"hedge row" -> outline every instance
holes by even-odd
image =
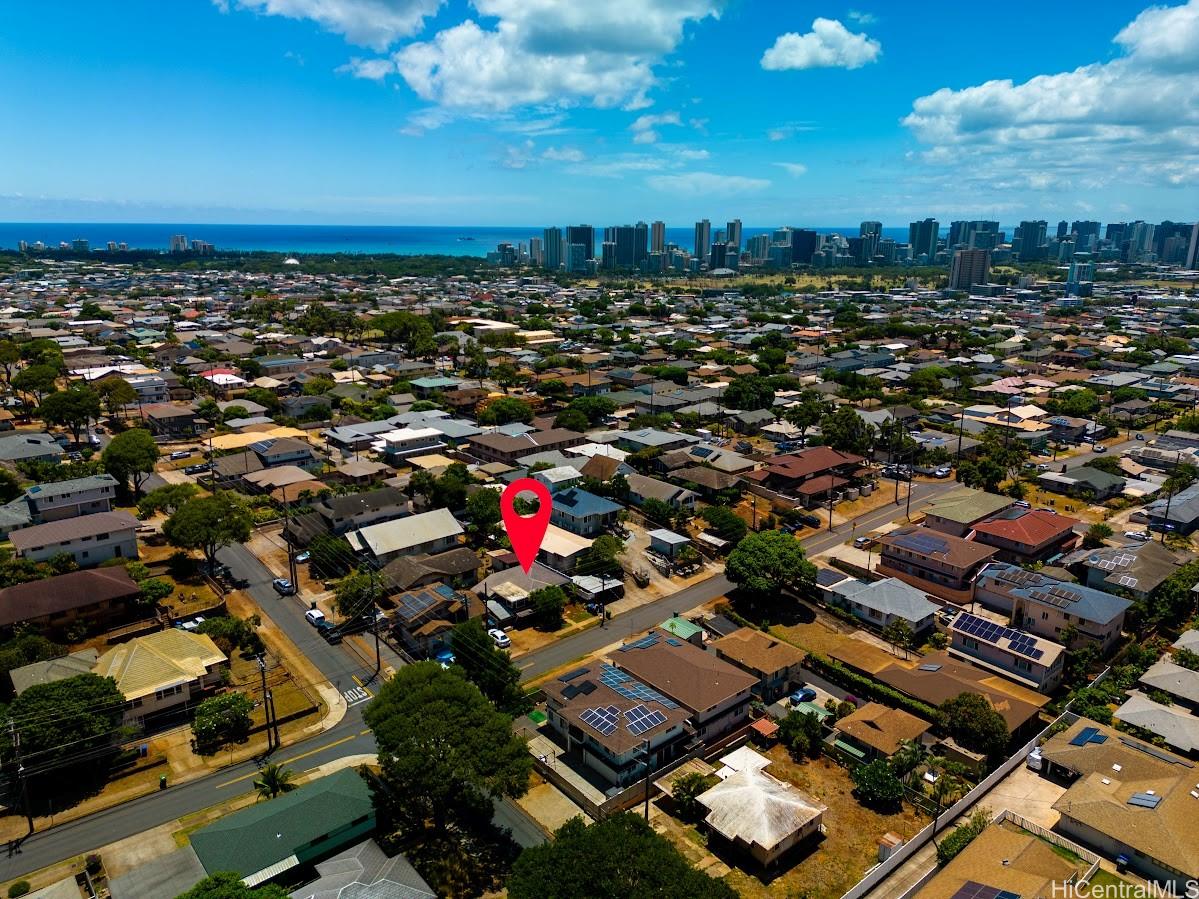
[[[908,712],[939,726],[944,724],[944,716],[939,709],[914,699],[901,692],[854,671],[837,661],[815,653],[809,653],[805,665],[849,690],[855,695],[880,701]]]

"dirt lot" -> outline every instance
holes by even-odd
[[[1047,508],[1089,523],[1102,522],[1110,515],[1110,511],[1101,506],[1095,505],[1088,505],[1079,500],[1073,499],[1064,495],[1042,490],[1032,485],[1027,485],[1027,492],[1024,499],[1034,508]]]
[[[795,764],[785,750],[776,746],[766,754],[773,760],[767,772],[790,783],[829,808],[823,819],[827,832],[823,839],[785,857],[774,877],[765,877],[749,862],[708,839],[700,830],[667,815],[659,808],[654,827],[670,839],[694,865],[714,876],[723,877],[741,896],[750,899],[779,899],[801,895],[814,899],[837,899],[877,861],[877,839],[890,830],[909,838],[926,823],[907,806],[894,814],[883,814],[862,806],[852,795],[853,785],[846,770],[825,758]]]

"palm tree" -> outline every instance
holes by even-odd
[[[926,748],[919,742],[912,740],[905,740],[891,757],[891,765],[894,773],[906,782],[910,779],[911,775],[925,760],[928,754]]]
[[[272,799],[280,794],[289,792],[295,789],[296,785],[293,781],[295,774],[292,770],[275,763],[269,763],[261,770],[259,779],[254,782],[260,798]]]

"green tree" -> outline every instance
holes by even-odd
[[[15,473],[6,468],[0,468],[0,503],[6,503],[20,496],[24,493],[20,480]]]
[[[823,734],[820,718],[816,715],[792,710],[780,722],[779,736],[782,743],[796,759],[807,756],[815,758],[821,754]]]
[[[11,386],[14,368],[21,359],[20,346],[12,340],[0,340],[0,369],[3,373],[5,384]]]
[[[506,393],[512,387],[521,383],[524,379],[516,367],[509,363],[501,363],[493,368],[491,374],[494,379]]]
[[[968,749],[993,757],[1005,751],[1010,737],[1006,723],[1001,715],[993,708],[985,697],[976,693],[962,693],[942,704],[941,710],[945,716],[947,730],[956,741]]]
[[[675,519],[675,510],[666,502],[651,497],[644,500],[640,506],[640,510],[647,520],[664,527],[671,527]]]
[[[659,835],[642,818],[625,811],[587,826],[577,816],[559,828],[553,841],[524,850],[516,861],[508,885],[510,899],[573,899],[584,896],[596,899],[736,899],[737,893],[722,880],[713,878],[695,869],[665,837]]]
[[[261,769],[258,779],[254,783],[260,799],[272,799],[279,795],[293,791],[297,786],[294,782],[295,772],[277,763],[269,763]]]
[[[623,542],[611,535],[606,534],[594,539],[591,547],[581,559],[579,567],[580,573],[598,576],[608,576],[613,575],[620,571],[622,567],[619,560],[625,549]]]
[[[15,668],[26,665],[57,658],[67,654],[67,647],[59,645],[40,635],[28,633],[18,635],[0,645],[0,677]]]
[[[179,895],[176,899],[288,899],[289,894],[285,889],[275,884],[266,884],[252,888],[245,885],[240,874],[229,872],[217,872],[204,878],[187,891]]]
[[[192,726],[197,753],[201,755],[211,755],[226,744],[244,742],[248,737],[251,725],[252,702],[243,692],[231,691],[204,700],[196,708]]]
[[[151,473],[159,456],[159,449],[151,434],[146,429],[134,428],[117,435],[105,448],[101,456],[101,462],[105,471],[124,485],[127,491],[131,484],[134,497],[140,497],[142,485],[147,475]]]
[[[373,577],[367,571],[359,570],[342,578],[334,587],[334,604],[339,614],[348,619],[357,618],[372,611],[377,597],[377,592]]]
[[[231,615],[219,615],[206,618],[197,629],[199,633],[208,635],[223,653],[230,656],[237,650],[252,656],[260,655],[266,650],[261,638],[256,631],[256,616],[247,619]]]
[[[53,390],[58,376],[58,371],[50,366],[34,364],[27,366],[13,376],[10,383],[13,389],[26,395],[34,397],[37,403],[41,404],[44,396]]]
[[[723,406],[742,411],[749,411],[772,408],[775,392],[768,379],[757,374],[734,378],[725,389],[722,399]]]
[[[570,402],[568,408],[581,413],[586,416],[590,425],[595,426],[601,424],[618,409],[616,402],[606,397],[600,396],[582,396],[574,399]]]
[[[785,408],[782,413],[785,420],[799,428],[801,441],[805,439],[808,431],[820,422],[823,416],[831,412],[831,404],[815,391],[811,390],[805,390],[798,400]]]
[[[982,456],[976,460],[964,459],[959,463],[957,470],[957,478],[963,485],[993,493],[998,493],[999,487],[1006,475],[1006,470],[993,459],[988,456]]]
[[[92,762],[106,750],[115,750],[125,735],[122,726],[125,700],[113,679],[92,674],[83,674],[61,680],[31,686],[16,697],[9,707],[7,716],[20,736],[21,753],[27,764],[34,758],[38,768],[53,768],[92,756]],[[12,746],[4,746],[1,758],[12,761]],[[47,776],[56,778],[64,776],[63,770],[49,771]]]
[[[816,573],[815,566],[806,559],[802,544],[792,536],[780,531],[765,531],[748,535],[733,548],[726,561],[726,574],[731,581],[749,592],[761,596],[776,595],[785,589],[814,586]]]
[[[491,537],[502,520],[499,491],[484,487],[469,495],[466,501],[465,512],[465,520],[468,530],[480,540],[485,540]]]
[[[253,522],[249,511],[238,501],[225,492],[190,500],[175,511],[163,525],[162,531],[171,544],[183,549],[198,550],[202,552],[211,571],[215,570],[217,552],[225,546],[236,543],[244,543],[249,539]]]
[[[567,595],[560,586],[552,585],[537,590],[530,594],[529,599],[534,611],[537,629],[548,632],[554,632],[562,628],[564,624],[563,614],[567,601]]]
[[[1147,617],[1150,622],[1161,622],[1172,625],[1181,624],[1194,610],[1194,600],[1192,589],[1199,580],[1199,560],[1192,560],[1176,569],[1172,574],[1151,591],[1148,602]]]
[[[451,634],[451,645],[457,665],[461,666],[470,681],[502,711],[508,714],[519,714],[530,709],[531,705],[520,685],[520,670],[513,664],[509,653],[497,647],[479,618],[473,618],[456,625]]]
[[[1084,536],[1083,543],[1084,548],[1092,549],[1100,547],[1104,545],[1106,540],[1112,537],[1113,531],[1110,526],[1102,522],[1098,522],[1090,526]]]
[[[124,411],[125,407],[137,403],[138,397],[134,388],[124,378],[113,375],[96,382],[95,389],[101,401],[111,417],[115,417]]]
[[[533,420],[533,409],[528,403],[517,397],[505,396],[496,399],[489,403],[478,416],[478,423],[484,425],[502,425],[514,422],[527,423]]]
[[[740,542],[748,532],[748,526],[745,521],[734,513],[728,507],[715,505],[704,508],[700,513],[700,517],[707,522],[711,530],[721,539],[733,544]]]
[[[313,538],[308,546],[310,570],[319,576],[327,578],[340,578],[349,573],[352,562],[355,557],[345,538],[327,534],[320,534]]]
[[[877,759],[869,763],[856,767],[851,773],[851,779],[855,785],[855,792],[862,803],[866,805],[884,808],[893,808],[898,805],[903,795],[903,785],[885,759]]]
[[[882,630],[881,637],[897,648],[910,649],[914,642],[914,636],[910,626],[906,621],[900,618],[896,618]]]
[[[67,428],[71,433],[76,444],[80,442],[81,434],[93,420],[100,416],[100,404],[98,395],[92,388],[85,386],[74,386],[66,390],[52,393],[45,397],[39,408],[39,414],[46,423]]]
[[[168,513],[172,512],[197,495],[198,489],[193,483],[186,483],[169,484],[151,491],[140,500],[137,505],[139,517],[144,519],[160,511]]]
[[[586,415],[577,409],[567,408],[558,413],[555,419],[555,427],[581,432],[585,431],[590,427],[590,423]]]
[[[824,443],[834,449],[844,452],[864,456],[869,453],[874,441],[873,428],[856,413],[853,407],[843,406],[834,412],[823,417],[820,424]]]
[[[375,794],[384,828],[397,828],[411,838],[430,828],[441,834],[460,819],[477,820],[480,815],[490,818],[492,800],[500,796],[519,797],[526,792],[533,763],[523,739],[513,732],[510,717],[495,709],[479,689],[454,670],[446,670],[434,661],[404,666],[382,686],[364,716],[377,741],[382,789]]]
[[[704,807],[697,801],[697,797],[720,781],[713,775],[705,775],[694,771],[682,775],[676,778],[671,785],[671,797],[682,818],[686,821],[695,822],[703,818],[705,813]]]

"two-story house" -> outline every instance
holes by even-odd
[[[651,477],[635,473],[627,476],[626,480],[629,488],[629,501],[640,507],[646,500],[654,499],[665,503],[674,509],[689,512],[694,511],[698,494],[688,489]]]
[[[18,557],[40,563],[62,553],[70,554],[80,568],[94,567],[112,558],[136,559],[138,555],[136,535],[138,520],[125,511],[110,511],[50,522],[13,531],[9,537]]]
[[[93,673],[103,677],[112,677],[125,699],[124,724],[131,726],[146,726],[192,706],[223,682],[223,672],[228,666],[228,659],[207,635],[193,633],[177,628],[171,628],[118,644],[98,657]]]
[[[975,598],[983,606],[1008,615],[1012,626],[1051,640],[1072,645],[1088,642],[1095,643],[1102,653],[1112,649],[1120,638],[1125,615],[1131,603],[1120,596],[1074,583],[1064,582],[1038,571],[1029,571],[1011,563],[993,562],[984,568],[976,581]]]
[[[932,501],[926,512],[924,526],[951,536],[965,538],[977,523],[992,517],[1012,507],[1014,502],[1010,497],[1000,496],[972,488],[962,487]]]
[[[346,537],[353,549],[380,564],[385,564],[399,557],[424,553],[432,555],[448,550],[458,545],[464,532],[460,524],[447,509],[436,509],[431,511],[394,520],[385,521],[348,531]]]
[[[317,464],[318,460],[311,447],[306,441],[291,437],[279,437],[255,442],[248,447],[260,460],[266,469],[289,465],[307,469]]]
[[[800,681],[801,667],[805,654],[796,647],[755,629],[743,627],[714,641],[711,646],[718,658],[755,677],[758,681],[751,689],[754,695],[768,703],[774,701],[787,694],[793,684]]]
[[[966,658],[981,667],[986,668],[1033,689],[1046,694],[1052,693],[1061,682],[1065,653],[1063,645],[1024,631],[1002,625],[962,610],[949,625],[951,641],[948,650],[951,655]]]
[[[588,537],[598,536],[617,522],[621,507],[612,501],[578,488],[571,488],[553,493],[551,522],[556,525],[579,536]]]
[[[659,629],[653,629],[645,636],[625,644],[612,654],[611,660],[615,668],[651,687],[691,711],[690,723],[700,741],[709,742],[745,723],[757,678],[710,653]]]
[[[996,549],[996,558],[1003,561],[1027,564],[1046,561],[1072,550],[1079,539],[1074,527],[1081,525],[1079,520],[1047,510],[1013,507],[973,525],[973,540]]]
[[[896,577],[928,593],[950,602],[964,604],[972,601],[975,577],[980,569],[993,558],[996,552],[994,548],[919,526],[905,526],[882,536],[877,540],[881,547],[877,573]]]
[[[446,448],[446,444],[440,431],[431,427],[393,429],[377,436],[377,445],[381,448],[384,458],[389,461],[398,463],[411,456],[436,453]]]
[[[25,491],[25,499],[28,505],[32,522],[39,524],[79,516],[111,511],[116,492],[117,482],[110,474],[101,474],[57,482],[32,486]]]
[[[522,457],[540,452],[562,451],[581,444],[586,440],[583,434],[566,429],[554,428],[549,430],[534,431],[518,436],[510,436],[499,433],[476,434],[468,439],[468,451],[483,461],[513,464]]]

